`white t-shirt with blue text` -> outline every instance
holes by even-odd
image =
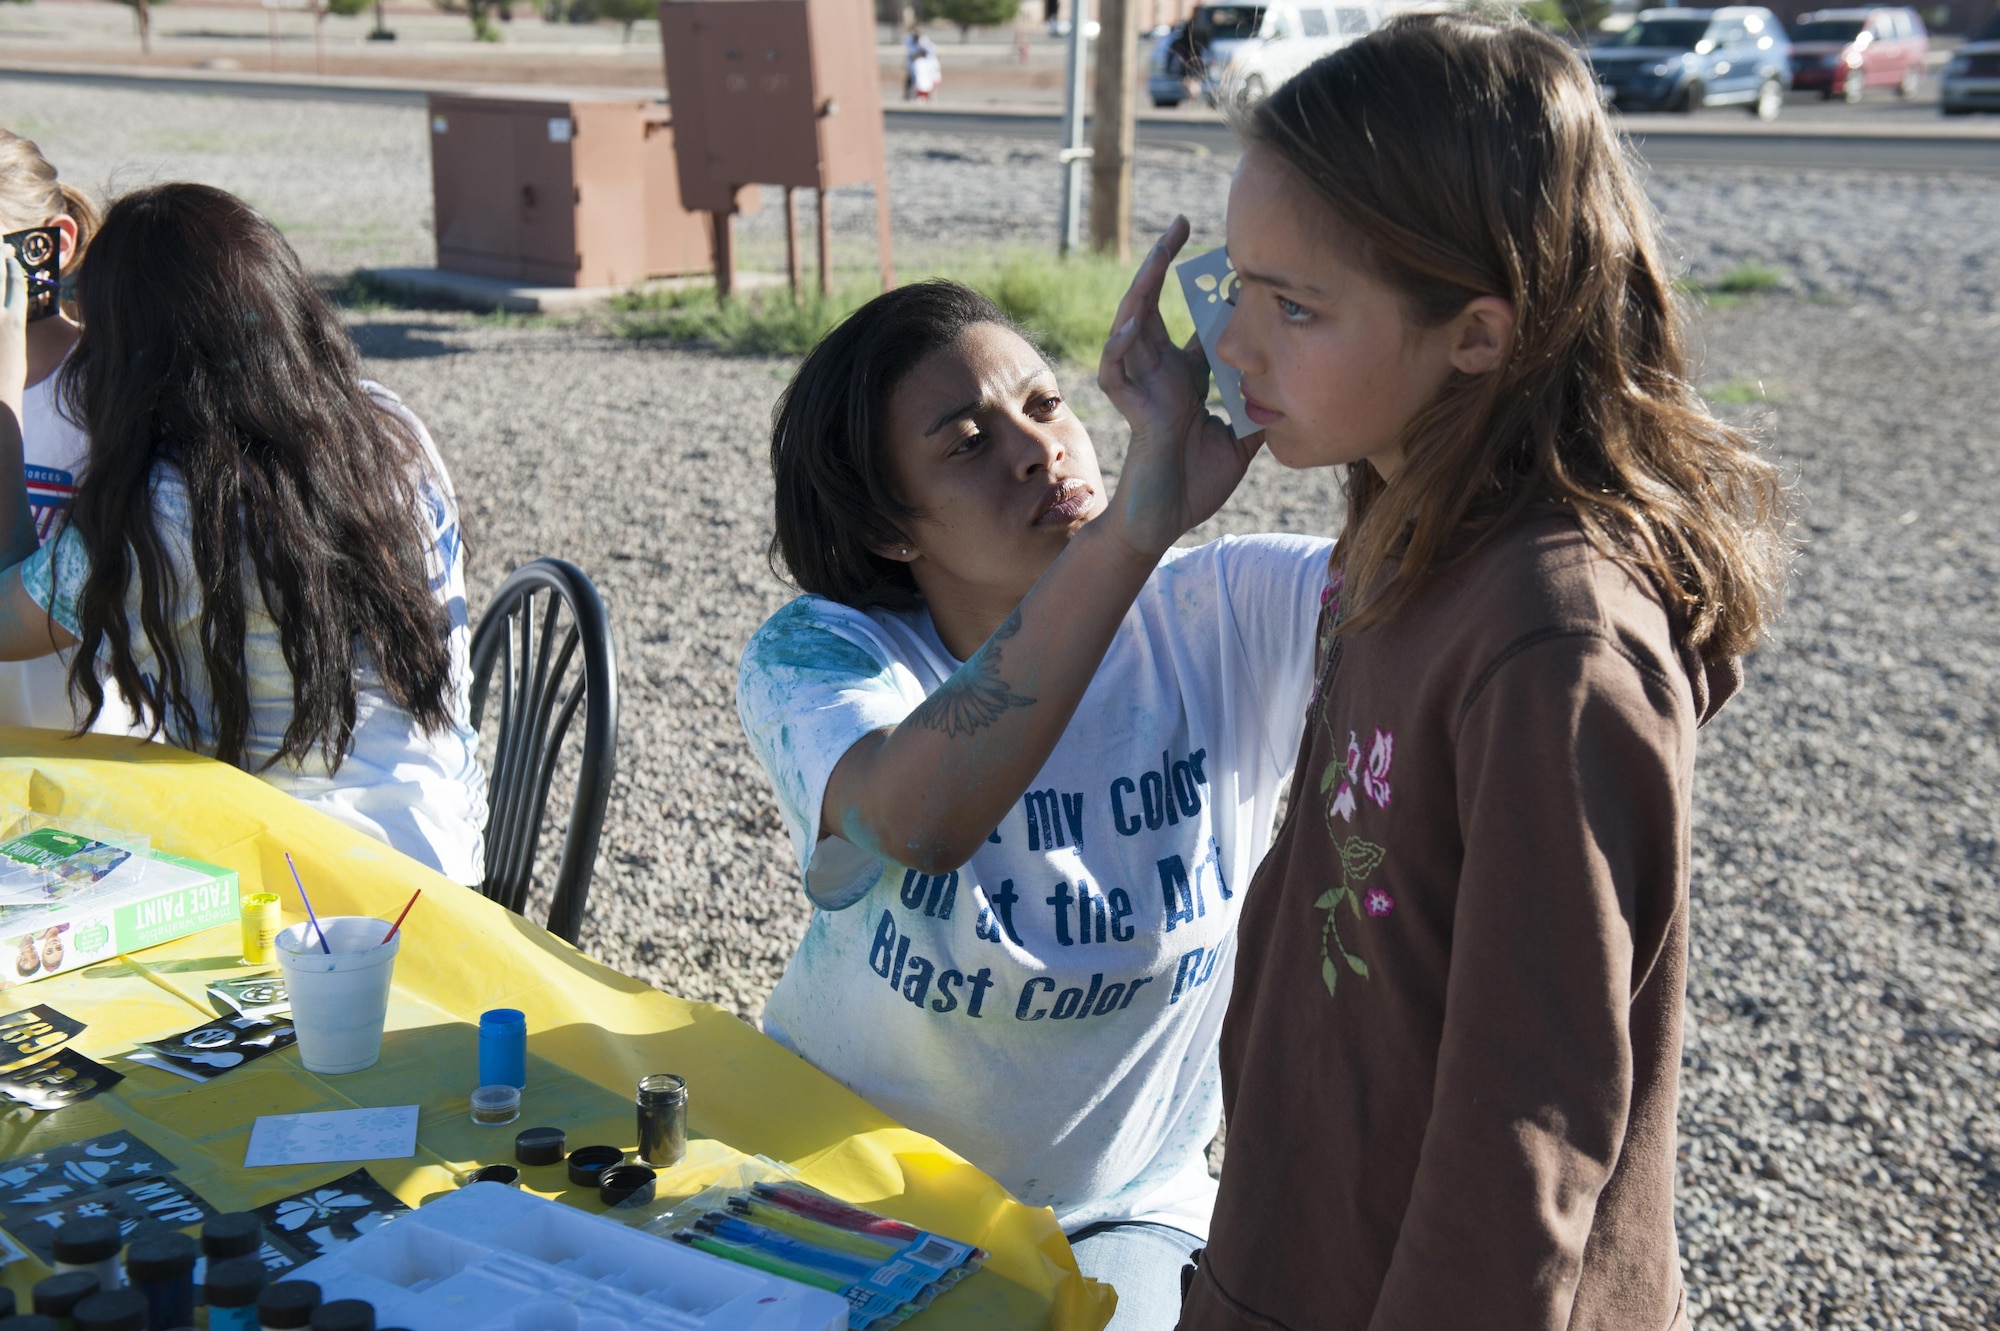
[[[900,1121],[952,1147],[1031,1205],[1052,1207],[1066,1231],[1105,1221],[1152,1220],[1205,1236],[1215,1193],[1204,1156],[1221,1114],[1217,1046],[1229,992],[1240,897],[1265,849],[1302,728],[1330,542],[1294,536],[1254,536],[1171,550],[1131,606],[1057,746],[1024,797],[961,870],[930,878],[818,833],[827,777],[859,738],[902,721],[959,668],[925,612],[860,611],[811,595],[786,604],[753,637],[741,662],[737,706],[747,734],[771,777],[815,912],[805,936],[764,1009],[766,1032]]]
[[[469,715],[469,632],[462,538],[456,501],[442,458],[420,420],[384,387],[364,381],[363,387],[421,446],[423,465],[417,494],[433,594],[448,611],[452,720],[443,730],[427,734],[411,714],[386,695],[377,665],[362,650],[355,673],[356,707],[352,741],[337,771],[330,771],[317,748],[301,761],[264,766],[280,748],[293,712],[293,681],[251,560],[243,560],[244,659],[250,716],[243,765],[263,780],[466,885],[483,881],[486,781]],[[177,468],[161,463],[151,475],[155,521],[169,556],[178,595],[168,614],[200,733],[177,735],[169,717],[168,741],[199,752],[214,752],[212,704],[200,644],[201,604],[185,482]],[[89,556],[74,529],[64,526],[20,567],[30,598],[73,635],[80,632],[76,601],[89,574]],[[154,666],[145,634],[138,632],[140,588],[136,572],[128,585],[127,603],[136,665],[149,679]]]

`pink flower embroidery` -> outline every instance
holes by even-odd
[[[1394,899],[1385,891],[1379,888],[1370,888],[1364,896],[1364,909],[1370,917],[1380,918],[1388,915],[1394,910],[1395,904]]]
[[[1391,804],[1391,787],[1388,779],[1393,755],[1393,734],[1378,729],[1374,733],[1369,755],[1367,772],[1362,779],[1364,790],[1378,807],[1386,809]],[[1359,750],[1350,738],[1350,769],[1359,766]]]
[[[1354,731],[1350,731],[1350,736],[1346,752],[1345,771],[1349,781],[1359,781],[1362,777],[1362,754]]]
[[[1351,783],[1342,779],[1329,806],[1329,815],[1339,815],[1344,820],[1351,821],[1357,803]]]

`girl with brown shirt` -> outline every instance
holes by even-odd
[[[1242,285],[1217,355],[1240,371],[1246,407],[1285,466],[1346,466],[1347,512],[1287,820],[1248,892],[1221,1058],[1229,1141],[1210,1241],[1184,1302],[1184,1331],[1260,1328],[1666,1328],[1686,1325],[1673,1216],[1675,1115],[1688,930],[1688,838],[1696,728],[1729,696],[1774,607],[1787,562],[1783,497],[1773,470],[1694,393],[1656,220],[1577,55],[1533,28],[1459,16],[1408,16],[1310,67],[1250,112],[1228,211],[1228,250]],[[1139,435],[1170,433],[1201,409],[1205,372],[1147,315],[1158,265],[1147,265],[1108,349],[1102,380]]]

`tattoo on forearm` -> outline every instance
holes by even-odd
[[[909,724],[942,732],[949,737],[967,735],[994,724],[1005,710],[1034,705],[1036,699],[1015,694],[1000,674],[1002,652],[999,644],[1017,634],[1022,623],[1018,607],[999,628],[962,667],[909,716]]]

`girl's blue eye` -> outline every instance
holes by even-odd
[[[1300,304],[1280,296],[1276,298],[1280,306],[1281,312],[1287,320],[1302,321],[1307,315],[1307,311]]]

